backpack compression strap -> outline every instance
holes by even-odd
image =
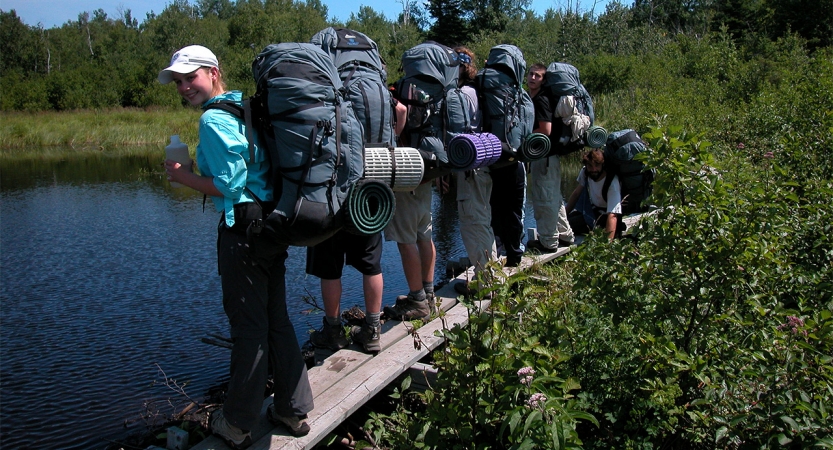
[[[305,181],[313,165],[325,161],[330,158],[330,154],[323,155],[317,159],[315,158],[316,148],[323,145],[323,141],[316,145],[316,139],[319,130],[325,130],[327,133],[327,122],[318,120],[302,119],[288,116],[309,109],[325,105],[324,101],[311,104],[303,105],[282,112],[282,113],[270,115],[270,120],[288,122],[307,125],[312,125],[310,132],[309,139],[310,143],[308,159],[305,163],[294,167],[283,167],[279,170],[284,173],[295,172],[301,171],[300,177],[297,180],[290,177],[285,177],[285,179],[300,186],[304,185],[313,187],[322,186],[332,186],[335,182],[335,172],[331,179],[324,182],[316,183],[309,183]],[[295,206],[294,217],[297,218],[302,202],[302,193],[299,188]],[[337,123],[335,132],[337,137],[336,142],[337,150],[340,154],[340,124]],[[340,121],[339,108],[336,108],[336,120]],[[341,156],[337,154],[336,166],[337,168]]]

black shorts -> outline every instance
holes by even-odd
[[[381,232],[368,236],[353,235],[343,230],[331,238],[313,247],[307,247],[307,254],[306,273],[322,279],[341,279],[344,266],[351,265],[364,275],[376,275],[382,273],[380,261],[382,253],[382,241]]]

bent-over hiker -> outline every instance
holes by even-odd
[[[599,149],[593,149],[584,153],[582,157],[583,166],[577,178],[578,185],[570,196],[566,208],[571,226],[576,234],[584,234],[596,227],[604,227],[610,240],[621,235],[625,228],[622,218],[622,200],[620,182],[616,175],[608,174],[605,169],[603,151]]]

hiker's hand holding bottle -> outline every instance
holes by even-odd
[[[172,159],[167,159],[164,164],[167,175],[167,179],[171,182],[172,187],[181,187],[188,184],[183,181],[187,176],[189,174],[193,175],[193,160],[189,160],[186,164]]]

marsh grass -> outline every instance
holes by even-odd
[[[192,154],[197,140],[199,110],[188,108],[166,109],[120,109],[28,113],[20,112],[0,114],[0,159],[29,159],[50,158],[95,153],[102,153],[114,156],[122,156],[132,154],[146,154],[149,148],[163,149],[168,143],[171,135],[178,134],[191,148]]]

